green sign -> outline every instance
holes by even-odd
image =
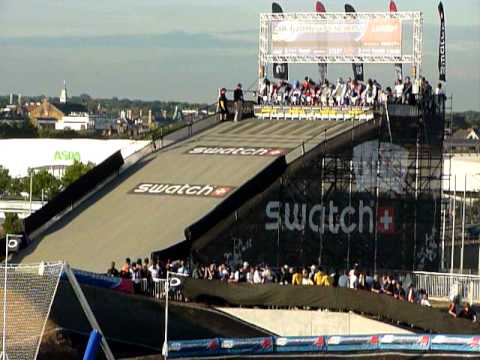
[[[76,151],[55,151],[54,158],[55,161],[81,161],[80,152]]]

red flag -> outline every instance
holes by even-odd
[[[316,11],[317,13],[321,13],[326,12],[325,6],[319,1],[317,1],[316,4]]]
[[[397,7],[394,1],[392,0],[391,0],[389,6],[389,11],[392,12],[397,12],[397,10],[398,12]]]

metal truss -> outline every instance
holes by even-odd
[[[261,80],[265,75],[269,64],[278,63],[304,64],[329,63],[351,63],[358,62],[374,64],[393,64],[397,63],[412,64],[414,71],[414,77],[418,78],[421,73],[423,41],[423,16],[421,12],[416,11],[414,12],[369,12],[347,13],[341,12],[319,13],[308,12],[288,13],[264,13],[260,14],[259,48],[258,59],[259,69],[258,73]],[[334,56],[304,55],[275,55],[271,53],[271,40],[272,22],[277,21],[299,21],[320,23],[327,23],[336,20],[347,20],[350,19],[354,20],[371,19],[398,19],[404,21],[411,21],[413,24],[413,41],[412,52],[400,55],[396,55]]]
[[[376,64],[390,64],[397,63],[412,64],[414,61],[414,55],[390,56],[334,56],[303,55],[288,56],[281,55],[267,55],[262,57],[265,64],[287,62],[292,64],[319,63],[349,63],[358,62]]]

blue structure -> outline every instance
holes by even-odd
[[[169,350],[169,357],[174,358],[214,356],[272,354],[293,353],[304,353],[363,352],[367,351],[374,352],[388,351],[392,350],[401,351],[423,352],[438,351],[453,353],[478,353],[480,359],[480,334],[476,335],[421,334],[377,334],[373,335],[333,336],[299,337],[273,337],[224,339],[220,338],[189,341],[172,341],[168,342]]]

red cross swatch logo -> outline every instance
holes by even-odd
[[[223,197],[231,191],[233,189],[230,187],[218,187],[218,188],[214,190],[211,194],[212,197]]]
[[[395,209],[391,207],[379,207],[377,214],[377,227],[378,233],[385,234],[395,234]]]

